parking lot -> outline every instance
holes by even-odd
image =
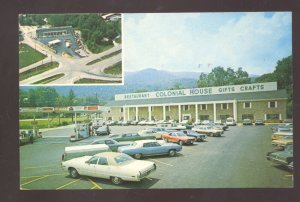
[[[198,142],[190,146],[183,146],[182,151],[178,153],[176,157],[163,156],[151,157],[143,159],[155,162],[158,169],[140,182],[125,182],[120,185],[114,185],[108,180],[81,176],[79,179],[72,179],[67,172],[63,171],[60,165],[61,161],[61,157],[65,146],[91,143],[94,139],[108,138],[107,136],[93,137],[73,143],[69,143],[69,136],[73,129],[69,127],[63,129],[51,130],[43,132],[44,138],[39,139],[33,144],[22,146],[20,148],[20,186],[22,190],[35,190],[39,189],[48,190],[75,189],[153,189],[176,188],[289,188],[293,187],[293,174],[288,170],[280,166],[274,164],[266,159],[266,153],[275,149],[271,144],[271,130],[269,126],[232,126],[226,131],[222,137],[208,137],[205,142]],[[146,126],[111,126],[111,133],[136,132]]]

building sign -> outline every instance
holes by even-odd
[[[89,110],[96,111],[98,110],[98,106],[86,106],[85,105],[84,110],[88,110],[89,112]]]
[[[223,86],[213,87],[197,88],[187,89],[171,90],[163,91],[149,92],[139,93],[123,94],[119,94],[115,95],[115,100],[126,100],[147,99],[160,98],[177,97],[188,96],[211,95],[221,94],[240,93],[257,92],[270,91],[276,91],[277,89],[277,82],[268,82],[266,83],[257,83],[249,84],[237,85]]]

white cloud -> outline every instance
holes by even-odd
[[[282,12],[276,13],[270,17],[265,17],[263,13],[203,13],[149,14],[140,15],[130,14],[126,14],[123,22],[124,34],[123,48],[124,52],[124,61],[125,71],[134,71],[150,67],[172,71],[198,71],[209,72],[214,66],[234,67],[232,68],[242,67],[250,73],[257,74],[272,72],[278,60],[291,54],[291,13]]]

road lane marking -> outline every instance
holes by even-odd
[[[152,181],[152,179],[148,177],[144,177],[147,179]]]
[[[102,189],[103,188],[99,186],[99,185],[89,178],[86,178],[95,186],[92,188],[97,187],[98,189]]]
[[[51,165],[39,166],[26,167],[23,169],[30,169],[41,168],[50,167],[61,166],[58,164],[54,165]]]
[[[44,175],[46,176],[40,177],[38,178],[22,184],[20,186],[26,185],[38,180],[48,177],[48,175]]]
[[[19,177],[22,179],[33,178],[47,176],[56,176],[61,175],[65,175],[68,173],[59,173],[55,174],[43,175],[35,176],[31,176]]]
[[[80,177],[79,179],[72,181],[57,188],[55,189],[57,190],[61,189],[67,186],[76,182],[80,180],[81,178]]]
[[[31,190],[26,188],[21,187],[20,186],[20,190]]]
[[[166,163],[163,162],[155,159],[151,159],[151,158],[149,159],[163,164],[170,166],[174,166],[173,165]]]
[[[293,177],[293,175],[291,174],[287,174],[289,175],[284,175],[288,177]]]

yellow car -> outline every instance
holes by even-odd
[[[278,140],[283,138],[284,137],[289,136],[293,136],[293,133],[289,132],[276,132],[278,133],[273,133],[272,136],[272,140]]]
[[[292,135],[290,136],[286,136],[281,139],[272,140],[272,145],[279,146],[283,147],[287,145],[292,145],[293,143],[293,137]]]

